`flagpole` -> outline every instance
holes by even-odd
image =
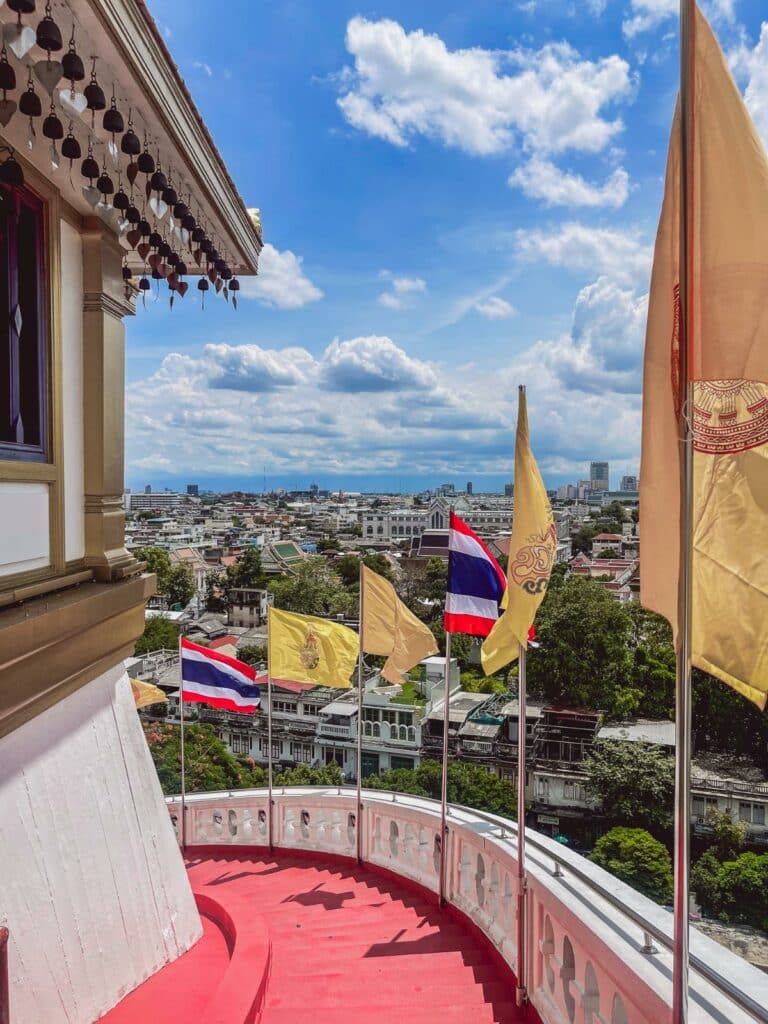
[[[446,898],[447,831],[448,752],[449,729],[450,673],[451,651],[451,632],[446,632],[445,637],[444,697],[443,749],[442,754],[441,801],[441,815],[439,877],[439,897],[441,906],[445,904]]]
[[[362,739],[363,729],[362,725],[363,711],[363,631],[364,609],[364,594],[363,559],[361,556],[359,564],[359,645],[358,668],[358,710],[356,756],[356,851],[358,864],[362,864],[363,857],[362,838]]]
[[[688,1024],[689,932],[690,783],[691,729],[692,558],[693,486],[692,400],[693,388],[690,382],[694,311],[693,306],[693,162],[694,108],[695,0],[680,0],[680,121],[681,135],[680,262],[679,424],[681,446],[680,545],[678,588],[678,629],[676,714],[674,877],[673,1024]]]
[[[272,754],[272,684],[270,651],[271,625],[270,619],[271,615],[271,606],[268,606],[267,617],[267,691],[268,695],[267,714],[268,775],[268,796],[267,819],[268,845],[271,854],[273,848],[273,777]]]
[[[178,642],[180,682],[179,687],[180,725],[180,748],[181,770],[181,847],[184,851],[186,844],[186,798],[185,761],[185,719],[184,712],[182,642],[181,634],[179,634]]]
[[[525,786],[526,764],[526,668],[527,649],[521,643],[519,655],[518,694],[518,762],[517,785],[517,864],[518,890],[517,941],[517,978],[516,1001],[518,1008],[527,1002],[526,969],[527,919],[527,880],[525,870]]]

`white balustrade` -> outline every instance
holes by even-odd
[[[666,1024],[670,1019],[671,915],[595,865],[544,836],[527,831],[528,994],[544,1024]],[[514,971],[517,963],[516,928],[518,892],[516,830],[514,822],[451,806],[447,821],[446,898],[482,931]],[[378,791],[363,791],[363,860],[404,877],[437,894],[439,888],[440,808],[436,801]],[[713,1022],[736,1024],[768,1019],[768,977],[693,929],[690,1023]],[[354,790],[311,787],[274,790],[273,831],[275,847],[355,857],[357,808]],[[187,842],[193,846],[221,845],[265,847],[267,840],[267,793],[263,790],[187,796]],[[167,801],[179,836],[180,798]]]

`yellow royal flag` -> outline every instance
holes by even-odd
[[[322,618],[298,614],[270,608],[268,614],[268,670],[270,678],[310,683],[337,688],[349,688],[359,651],[359,636],[349,628]]]
[[[768,159],[711,28],[697,10],[694,29],[693,130],[691,144],[691,252],[689,286],[689,372],[694,391],[693,432],[692,663],[724,681],[761,707],[765,707],[768,681],[768,373]],[[677,612],[680,542],[681,449],[679,420],[681,139],[678,109],[673,122],[663,203],[654,254],[645,349],[640,503],[642,604],[668,618],[678,641]]]
[[[552,512],[539,470],[530,447],[525,388],[520,386],[515,457],[514,488],[514,508],[507,574],[507,607],[482,645],[481,655],[483,670],[489,676],[518,658],[521,645],[527,647],[528,633],[547,588],[556,551],[557,541]]]
[[[136,708],[140,709],[157,703],[164,702],[168,700],[166,693],[158,687],[148,682],[132,678],[129,678]]]
[[[361,602],[362,606],[361,641],[363,651],[370,654],[388,657],[381,674],[390,683],[403,683],[404,674],[425,658],[436,653],[438,646],[432,633],[408,608],[400,599],[390,583],[363,564]]]

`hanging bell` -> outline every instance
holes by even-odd
[[[131,156],[138,156],[141,151],[141,144],[139,138],[134,131],[129,120],[129,125],[122,138],[121,143],[121,149],[124,154]]]
[[[240,290],[240,283],[237,277],[233,276],[229,283],[229,288],[231,292],[236,292]]]
[[[141,219],[141,215],[137,207],[132,203],[125,209],[125,219],[131,224],[139,225]]]
[[[22,187],[24,184],[24,174],[21,166],[15,158],[13,150],[8,158],[0,165],[0,183],[9,186]]]
[[[83,61],[74,48],[74,35],[70,40],[68,52],[62,56],[63,77],[72,83],[82,81],[85,77],[85,70]]]
[[[44,17],[37,26],[36,35],[36,41],[38,46],[49,53],[60,51],[63,47],[63,41],[61,32],[58,26],[54,21],[51,15],[51,6],[50,1],[46,5]]]
[[[19,102],[19,109],[22,114],[31,118],[39,117],[42,113],[42,107],[40,98],[35,92],[30,69],[29,79],[27,89],[21,96]]]
[[[164,259],[168,259],[171,254],[171,250],[170,246],[167,241],[163,240],[158,247],[158,254]]]
[[[189,211],[188,207],[183,201],[179,201],[174,205],[173,212],[173,216],[177,219],[181,221],[186,216]]]
[[[174,207],[178,200],[178,194],[170,183],[163,189],[161,199],[170,207]]]
[[[153,173],[155,168],[154,160],[150,153],[145,148],[144,151],[139,154],[136,162],[140,172],[149,175]]]
[[[203,241],[205,237],[205,233],[203,229],[199,225],[193,229],[191,233],[191,240],[195,243],[199,243]]]
[[[49,115],[45,119],[42,126],[42,133],[44,137],[53,140],[60,140],[64,138],[64,131],[62,122],[56,114],[54,106],[52,102]]]
[[[200,292],[205,292],[209,289],[209,285],[208,281],[205,277],[201,277],[198,282],[197,287]]]
[[[180,257],[176,251],[171,251],[167,254],[166,259],[170,266],[175,269],[181,261]]]
[[[178,276],[181,277],[188,273],[188,269],[186,264],[184,261],[180,260],[176,265],[175,269]]]
[[[63,157],[70,159],[72,161],[81,157],[81,150],[80,143],[70,130],[68,134],[62,143],[61,152]]]
[[[149,223],[146,219],[142,218],[138,223],[137,227],[142,237],[146,237],[150,236],[151,232],[151,227]]]
[[[5,45],[0,51],[0,88],[3,92],[15,90],[16,86],[16,75],[13,67],[8,60]]]
[[[162,237],[156,230],[150,233],[148,240],[150,246],[154,248],[158,248],[162,243]]]
[[[132,277],[132,272],[130,268],[127,264],[124,264],[122,268],[122,276],[125,281],[129,281]]]
[[[103,129],[113,135],[123,133],[125,127],[123,116],[116,106],[116,100],[113,94],[110,108],[105,111],[103,119]]]
[[[35,10],[35,0],[7,0],[7,4],[10,10],[20,15],[32,14]]]
[[[87,108],[93,112],[106,109],[106,98],[103,89],[99,86],[96,76],[96,59],[94,57],[92,67],[90,83],[85,87],[84,92],[87,103]]]
[[[119,211],[123,212],[127,212],[130,207],[130,202],[129,198],[122,188],[121,186],[118,191],[114,195],[112,203],[113,207]]]
[[[89,149],[89,154],[83,161],[81,165],[81,172],[82,176],[90,179],[92,184],[93,179],[99,177],[100,173],[97,161],[94,158]]]
[[[154,280],[158,280],[158,281],[163,279],[163,275],[159,271],[157,268],[153,268],[151,272],[151,276]]]
[[[115,189],[111,177],[107,174],[105,166],[101,174],[98,178],[97,183],[97,187],[104,196],[106,201],[106,197],[114,193]]]
[[[142,276],[139,281],[138,287],[142,291],[147,291],[151,288],[150,282],[146,276]]]
[[[166,188],[168,184],[166,176],[159,167],[152,175],[150,181],[151,190],[161,192]]]
[[[197,225],[196,221],[193,215],[189,212],[182,218],[181,227],[185,230],[192,232]]]

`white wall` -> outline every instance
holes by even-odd
[[[160,788],[138,720],[127,675],[121,666],[105,673],[0,741],[0,922],[10,929],[11,1020],[16,1024],[90,1024],[150,975],[190,947],[201,935],[200,922]]]
[[[49,494],[48,485],[44,483],[21,482],[17,483],[0,483],[0,577],[47,566],[50,561],[49,518]]]
[[[67,561],[82,558],[85,552],[84,523],[84,439],[83,416],[83,292],[82,243],[79,233],[65,221],[61,221],[61,322],[64,479],[65,557]]]

